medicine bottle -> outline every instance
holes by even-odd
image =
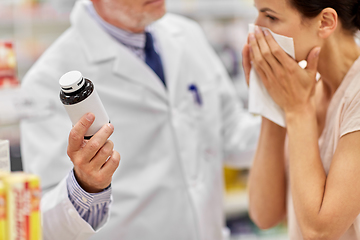
[[[92,112],[95,116],[95,120],[91,126],[88,130],[85,135],[85,139],[89,139],[104,125],[110,122],[109,118],[99,97],[95,89],[94,84],[90,80],[83,77],[81,72],[77,71],[72,71],[65,74],[60,78],[59,82],[61,89],[60,94],[60,98],[72,122],[73,126],[79,121],[81,117],[87,113]]]

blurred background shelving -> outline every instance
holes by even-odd
[[[216,18],[232,18],[236,17],[244,19],[245,18],[252,18],[255,16],[256,12],[252,1],[240,0],[185,0],[181,1],[175,0],[168,0],[167,5],[168,11],[189,16],[193,16],[197,18],[209,17],[213,19]]]
[[[242,48],[246,41],[248,24],[254,22],[257,15],[253,0],[167,0],[168,11],[186,16],[195,20],[201,25],[209,41],[223,62],[236,87],[240,99],[247,105],[247,88],[242,70],[241,55]],[[0,0],[0,40],[8,40],[13,41],[17,60],[17,73],[20,81],[28,70],[45,50],[70,26],[69,15],[75,0]],[[286,228],[283,224],[269,231],[260,231],[251,221],[248,216],[248,204],[246,188],[248,169],[234,170],[236,169],[224,168],[226,190],[224,194],[224,209],[228,226],[232,234],[232,240],[242,240],[270,239],[286,240]],[[11,152],[12,170],[21,170],[21,164],[19,130],[19,122],[14,122],[5,126],[0,126],[0,139],[9,139],[11,144]],[[0,100],[3,93],[0,89]]]

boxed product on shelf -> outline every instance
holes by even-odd
[[[40,178],[35,175],[22,172],[10,172],[8,167],[0,170],[0,240],[41,240],[42,238],[41,218],[40,207],[41,195]],[[10,162],[9,149],[9,145],[7,140],[0,140],[0,142],[5,143],[0,151],[0,157],[6,162]]]
[[[5,196],[5,186],[3,182],[1,180],[0,183],[0,240],[5,240],[6,222],[5,223],[6,217],[6,213]]]
[[[20,3],[22,5],[29,6],[33,6],[40,3],[40,1],[38,0],[21,0]]]
[[[8,41],[0,41],[0,89],[3,88],[18,86],[19,82],[17,78],[16,69],[16,59],[14,50],[12,42]]]
[[[2,196],[5,196],[5,202],[6,214],[5,220],[0,221],[0,228],[5,228],[5,239],[8,240],[42,240],[40,204],[41,194],[39,177],[34,175],[20,172],[15,173],[0,173],[0,185],[3,185],[2,192],[3,192]],[[4,227],[4,221],[6,226]]]
[[[0,138],[0,171],[9,172],[10,172],[10,164],[9,141],[7,140],[1,140]]]

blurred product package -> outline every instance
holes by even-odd
[[[53,111],[54,104],[53,103],[43,99],[39,96],[34,96],[30,93],[20,88],[20,83],[17,77],[16,70],[16,58],[12,43],[8,41],[0,41],[0,126],[15,124],[19,123],[19,120],[40,117],[45,117],[51,114]]]
[[[1,140],[0,138],[0,171],[6,172],[10,172],[10,160],[9,145],[9,141],[7,140]],[[1,209],[0,211],[0,219],[1,217]]]
[[[16,70],[16,59],[14,50],[13,45],[13,43],[9,41],[0,41],[0,89],[5,88],[16,87],[20,84],[17,77]]]
[[[14,173],[8,173],[0,172],[0,240],[4,239],[9,240],[41,240],[42,238],[40,203],[41,197],[40,180],[37,176],[20,172]],[[6,211],[3,213],[5,207]]]
[[[24,119],[43,119],[52,115],[56,107],[56,103],[40,96],[35,96],[30,93],[24,89],[19,88],[4,89],[0,89],[0,127],[3,126],[20,123],[19,122]]]
[[[10,173],[9,141],[5,140],[0,140],[0,240],[42,240],[41,217],[40,208],[41,194],[40,179],[38,176],[21,172]]]
[[[0,240],[5,240],[6,228],[6,216],[5,193],[5,186],[3,182],[1,180],[0,183]]]
[[[20,0],[20,4],[24,6],[34,6],[40,3],[40,0]]]

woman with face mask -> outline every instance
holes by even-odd
[[[259,227],[264,229],[272,227],[284,219],[287,215],[290,239],[336,239],[349,240],[360,239],[360,57],[360,51],[354,39],[355,32],[360,28],[360,1],[356,0],[255,0],[255,5],[259,12],[255,25],[267,28],[278,34],[294,38],[296,60],[286,54],[275,41],[269,31],[263,31],[257,28],[254,34],[249,34],[249,40],[243,51],[245,73],[248,80],[251,67],[254,67],[272,98],[285,111],[286,121],[286,129],[279,126],[263,117],[261,134],[249,180],[250,200],[250,216]],[[300,68],[296,62],[306,59],[308,64],[305,69]],[[320,80],[316,81],[316,72],[321,74]]]

